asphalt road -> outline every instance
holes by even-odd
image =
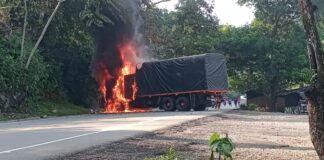
[[[168,127],[184,122],[219,113],[215,111],[206,111],[202,112],[155,112],[139,113],[117,114],[85,115],[32,120],[0,123],[0,160],[29,160],[46,159],[60,155],[87,149],[87,148],[107,143],[142,134],[156,130]]]

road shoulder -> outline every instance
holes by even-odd
[[[76,160],[99,159],[122,160],[151,158],[164,154],[165,150],[171,146],[174,146],[180,159],[190,159],[195,160],[204,159],[208,159],[209,153],[207,145],[207,141],[209,137],[215,130],[223,134],[228,133],[236,144],[236,148],[234,154],[234,159],[309,159],[318,159],[309,138],[307,115],[289,115],[278,113],[265,113],[245,111],[231,111],[229,112],[220,114],[215,116],[211,116],[183,123],[179,125],[164,129],[140,136],[108,144],[95,147],[79,152],[54,158],[51,160]]]

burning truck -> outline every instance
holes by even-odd
[[[209,54],[205,54],[157,61],[145,62],[141,65],[137,65],[136,72],[133,74],[125,75],[124,80],[124,95],[125,99],[129,99],[129,105],[133,108],[146,106],[145,107],[159,108],[168,111],[173,111],[177,110],[182,111],[188,111],[191,109],[198,111],[205,110],[206,106],[210,106],[212,97],[216,95],[222,94],[227,91],[228,86],[227,79],[226,59],[222,54],[210,53]]]
[[[177,109],[181,111],[186,111],[191,109],[198,110],[204,110],[207,105],[210,105],[212,95],[224,93],[227,89],[227,72],[225,58],[222,54],[207,54],[164,60],[143,62],[143,59],[151,58],[149,50],[145,43],[143,33],[142,35],[144,22],[141,16],[141,0],[133,0],[117,1],[112,1],[113,5],[99,1],[91,6],[90,4],[89,9],[97,15],[96,6],[101,5],[100,14],[109,18],[114,23],[108,23],[104,20],[100,26],[93,25],[91,29],[96,45],[96,53],[93,58],[91,64],[91,71],[93,76],[97,82],[105,110],[104,113],[135,112],[139,112],[148,111],[150,107],[154,108],[158,107],[167,111],[173,111]],[[91,16],[90,21],[94,21]]]

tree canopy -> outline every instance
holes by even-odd
[[[243,35],[243,42],[239,42],[236,48],[245,43],[245,46],[237,50],[243,50],[243,53],[234,54],[233,61],[244,61],[238,64],[245,67],[241,73],[235,75],[243,75],[243,78],[247,80],[247,85],[256,85],[246,87],[246,90],[250,88],[260,90],[270,96],[272,110],[276,110],[275,106],[276,98],[282,88],[288,88],[300,84],[303,86],[311,76],[310,71],[307,67],[306,44],[305,46],[302,27],[300,24],[300,16],[298,8],[298,2],[293,0],[281,0],[275,1],[267,0],[263,1],[249,0],[239,0],[239,4],[254,6],[256,18],[252,24],[239,29],[242,33],[234,33],[234,35]],[[230,49],[234,47],[227,47],[229,53],[231,53]],[[225,45],[231,43],[224,42]],[[238,39],[242,39],[240,36]]]

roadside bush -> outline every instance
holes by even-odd
[[[295,113],[292,107],[285,107],[284,113],[289,114],[294,114]]]
[[[171,148],[168,148],[165,154],[166,155],[161,155],[159,158],[159,160],[177,160],[177,154],[173,146],[169,147]]]
[[[257,107],[257,105],[253,104],[245,105],[241,104],[240,107],[240,109],[245,110],[255,111]]]
[[[247,106],[247,109],[251,111],[255,111],[255,110],[257,107],[257,105],[253,104],[251,104]]]
[[[34,102],[41,98],[48,89],[50,93],[58,86],[55,79],[50,79],[51,68],[48,64],[44,62],[43,57],[36,53],[29,68],[25,70],[26,55],[21,61],[20,55],[20,51],[21,39],[17,36],[14,35],[8,38],[1,37],[0,40],[0,112],[29,112],[31,108],[27,108]],[[25,50],[27,54],[32,49],[32,45],[26,41]]]
[[[177,159],[177,154],[174,148],[174,146],[170,146],[166,151],[165,154],[160,156],[161,157],[153,158],[145,158],[145,160],[177,160],[178,158]]]
[[[210,138],[208,144],[211,151],[211,155],[209,159],[212,160],[214,160],[215,156],[214,153],[218,153],[219,160],[221,160],[222,156],[226,159],[228,158],[232,159],[232,153],[234,149],[234,144],[230,138],[229,138],[227,134],[226,133],[226,137],[221,138],[219,134],[216,131]]]
[[[241,104],[240,107],[241,110],[247,110],[247,105],[243,104]]]

